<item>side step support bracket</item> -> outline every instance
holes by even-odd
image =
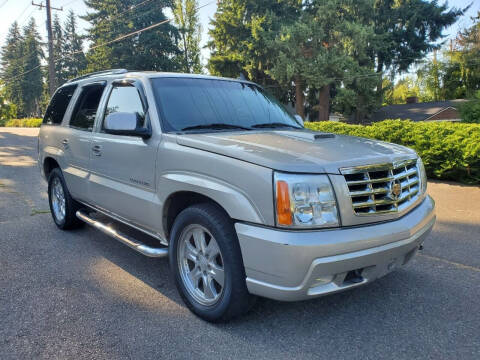
[[[140,253],[146,256],[159,258],[168,256],[168,248],[159,248],[151,247],[127,235],[120,232],[109,226],[108,226],[101,222],[92,218],[85,212],[81,210],[76,211],[76,216],[81,220],[126,245],[130,247]]]

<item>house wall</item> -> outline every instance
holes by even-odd
[[[459,121],[460,119],[460,115],[457,109],[456,109],[452,107],[449,107],[445,109],[426,119],[426,121]]]

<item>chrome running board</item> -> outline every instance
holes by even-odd
[[[146,256],[159,258],[168,256],[168,248],[159,248],[151,247],[116,230],[110,226],[106,225],[99,221],[92,218],[82,210],[78,210],[76,213],[77,218],[119,241],[124,244],[130,247],[140,253]]]

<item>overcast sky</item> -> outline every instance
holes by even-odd
[[[8,29],[13,21],[17,20],[20,25],[25,25],[30,17],[34,17],[36,21],[43,39],[46,40],[46,29],[45,24],[46,18],[45,9],[40,10],[38,7],[31,5],[31,0],[0,0],[0,45],[3,45]],[[469,18],[473,16],[480,10],[480,0],[455,0],[447,2],[450,7],[458,7],[462,8],[473,2],[473,4],[466,15],[455,24],[445,31],[445,35],[449,38],[454,36],[460,30],[468,26],[473,22]],[[63,11],[54,11],[64,20],[70,8],[77,14],[82,15],[88,11],[83,0],[51,0],[51,6],[60,8],[63,7]],[[202,45],[205,45],[208,40],[208,33],[209,22],[216,9],[216,1],[204,7],[199,10],[201,25],[202,23]],[[79,19],[78,23],[80,27],[80,31],[84,33],[86,28],[90,25],[86,21]],[[202,52],[204,63],[208,55],[208,50],[204,49]],[[206,4],[212,0],[199,0],[200,5]],[[42,0],[36,0],[39,4]],[[171,13],[165,14],[170,17]],[[141,7],[135,11],[140,11]]]

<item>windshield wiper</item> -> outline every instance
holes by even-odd
[[[301,129],[301,127],[284,123],[277,122],[273,122],[271,123],[263,123],[252,125],[252,128],[277,128],[286,127],[290,128]]]
[[[233,129],[251,130],[251,128],[246,127],[232,124],[220,123],[212,123],[210,124],[202,124],[190,126],[185,127],[181,129],[182,131],[191,130],[212,129],[212,130]]]

